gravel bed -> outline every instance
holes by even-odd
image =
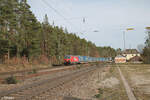
[[[50,79],[64,75],[69,73],[71,70],[63,70],[65,71],[61,71],[54,73],[48,74],[40,76],[34,77],[21,81],[16,84],[0,84],[0,92],[9,90],[20,87],[26,85],[30,84],[44,80]]]
[[[100,68],[93,72],[90,72],[88,75],[84,76],[86,75],[79,77],[81,78],[76,79],[73,81],[63,85],[64,86],[58,87],[55,89],[48,91],[44,93],[39,96],[36,97],[32,100],[97,100],[94,96],[96,95],[98,91],[97,90],[99,86],[99,85],[98,81],[102,81],[104,79],[100,77],[103,73],[106,73],[102,71],[108,68],[106,68],[106,67],[104,68]]]

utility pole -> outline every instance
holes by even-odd
[[[125,31],[123,31],[123,35],[124,47],[124,51],[126,49],[125,44],[126,46],[125,41]]]
[[[123,35],[124,47],[124,51],[126,48],[126,44],[125,35],[125,31],[123,31]],[[133,30],[135,29],[133,28],[127,28],[126,31]]]

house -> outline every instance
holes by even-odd
[[[136,57],[132,57],[129,61],[133,63],[142,63],[142,58],[138,56],[134,56]]]
[[[121,53],[123,54],[121,55],[125,56],[127,61],[128,61],[132,58],[136,56],[140,57],[141,56],[139,52],[135,49],[127,49]]]
[[[122,56],[123,55],[119,55],[115,57],[115,63],[126,63],[126,57]]]

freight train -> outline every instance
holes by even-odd
[[[65,65],[70,64],[84,63],[89,62],[108,62],[112,60],[112,58],[110,57],[106,58],[102,57],[95,57],[81,56],[67,55],[64,57],[64,63]]]

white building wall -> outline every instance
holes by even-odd
[[[123,56],[125,56],[127,60],[129,60],[134,57],[137,56],[141,57],[140,56],[142,55],[138,54],[123,54]]]
[[[126,63],[126,58],[124,57],[116,57],[115,59],[115,63]]]

